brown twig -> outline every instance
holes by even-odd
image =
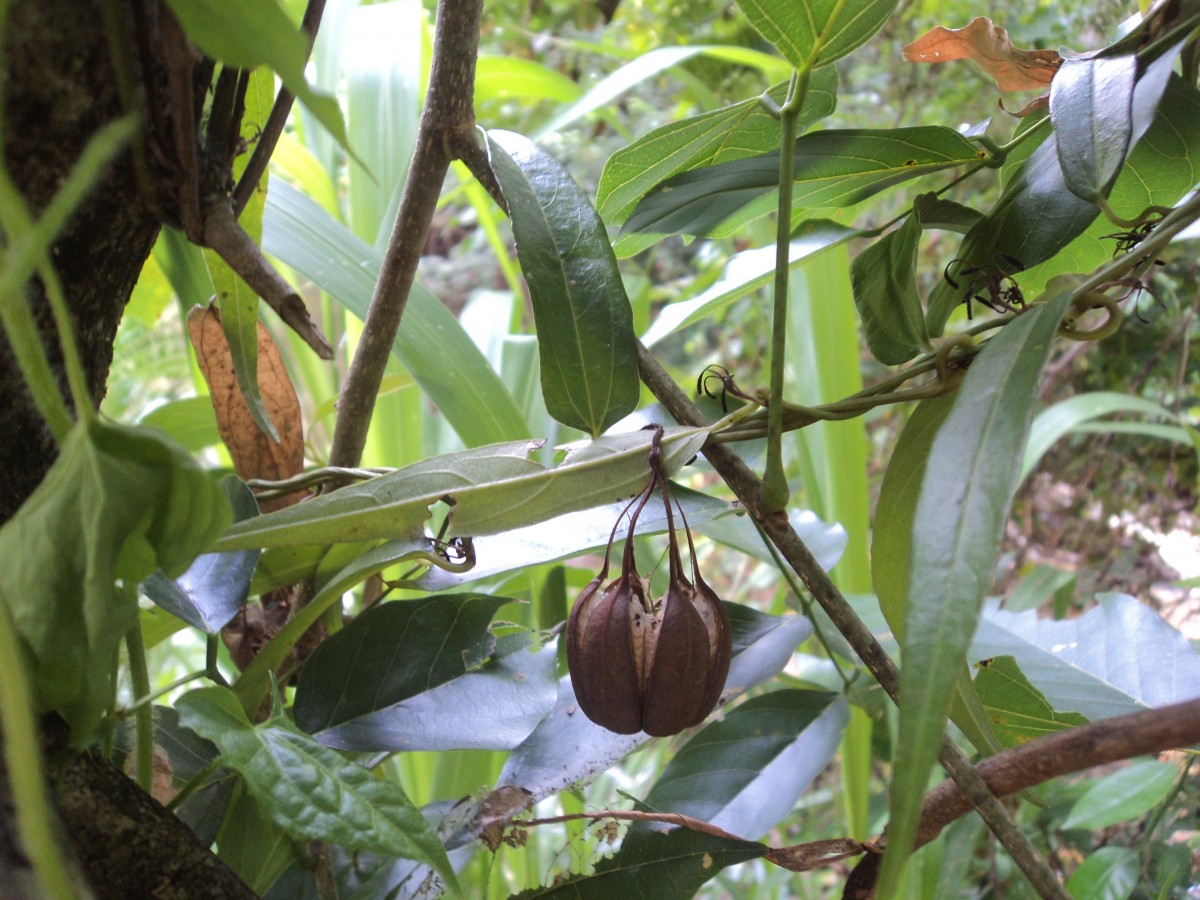
[[[728,446],[708,442],[702,452],[788,562],[866,666],[894,702],[899,702],[899,671],[791,526],[786,513],[764,514],[758,510],[761,481]],[[970,799],[980,815],[1043,897],[1068,898],[1057,878],[1009,814],[972,769],[965,756],[949,738],[943,737],[938,759]],[[642,380],[679,424],[701,426],[708,422],[643,345],[638,343],[639,367]]]
[[[473,91],[482,4],[481,0],[439,0],[429,91],[420,121],[416,143],[396,220],[356,352],[340,395],[329,464],[355,467],[360,460],[379,386],[402,318],[447,170],[464,142],[474,139]]]
[[[226,197],[215,197],[203,211],[204,230],[202,243],[217,252],[228,265],[323,359],[332,359],[333,349],[310,316],[302,299],[267,261],[254,241],[236,221]]]
[[[285,87],[281,87],[266,121],[263,125],[258,140],[232,195],[232,206],[235,217],[240,217],[266,170],[277,143],[282,133],[294,102],[294,95]],[[300,28],[309,36],[308,48],[310,52],[318,30],[325,6],[325,0],[309,0]]]
[[[192,243],[202,244],[205,227],[201,214],[199,182],[200,172],[198,144],[194,118],[191,114],[194,104],[193,83],[193,71],[197,58],[180,24],[165,4],[161,12],[162,52],[167,72],[171,107],[173,111],[173,131],[175,138],[175,154],[179,169],[177,192],[178,216],[184,232]]]

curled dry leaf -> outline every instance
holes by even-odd
[[[197,306],[188,315],[188,332],[202,372],[208,384],[220,434],[230,453],[237,473],[243,479],[283,480],[298,474],[303,468],[303,429],[298,399],[274,341],[262,324],[258,323],[258,384],[263,401],[281,439],[278,444],[262,432],[254,420],[238,385],[231,353],[222,328],[217,308]],[[298,502],[302,495],[297,493],[260,503],[263,513]]]
[[[902,49],[906,61],[924,63],[938,63],[962,59],[973,60],[991,77],[1001,91],[1041,90],[1050,84],[1062,61],[1060,54],[1053,50],[1022,50],[1013,46],[1006,31],[985,17],[978,17],[962,29],[951,29],[939,25]]]

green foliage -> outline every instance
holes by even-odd
[[[1000,657],[979,663],[979,671],[974,682],[976,692],[1001,744],[1006,747],[1016,746],[1041,735],[1073,726],[1086,724],[1088,720],[1077,713],[1056,711],[1022,673],[1013,657]]]

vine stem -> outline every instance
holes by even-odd
[[[135,758],[136,762],[136,782],[147,794],[152,793],[153,767],[153,711],[151,703],[143,703],[137,707],[135,714],[136,730]],[[131,681],[134,697],[148,697],[151,691],[144,639],[140,619],[131,626],[125,637],[128,652]]]
[[[771,341],[770,397],[768,408],[767,459],[761,490],[760,505],[765,512],[779,512],[788,506],[789,490],[782,458],[783,406],[788,290],[790,267],[791,212],[793,194],[795,149],[799,114],[807,94],[811,70],[806,68],[800,72],[793,72],[784,103],[778,110],[781,132],[780,165],[772,332]]]

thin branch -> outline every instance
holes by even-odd
[[[178,180],[178,213],[184,232],[192,243],[202,244],[205,228],[200,209],[199,173],[200,169],[195,119],[190,113],[194,106],[193,71],[197,57],[175,15],[164,4],[161,19],[162,55],[167,72],[171,107],[173,114],[172,130],[175,138],[175,151],[180,169]]]
[[[235,217],[239,217],[249,201],[267,168],[270,159],[285,126],[295,98],[287,88],[281,86],[267,119],[263,125],[254,150],[232,194],[232,205]],[[325,6],[325,0],[309,0],[301,26],[302,30],[309,35],[308,49],[310,53],[318,30]]]
[[[203,244],[213,249],[322,359],[332,359],[333,349],[310,316],[302,299],[268,262],[254,241],[237,222],[226,198],[217,196],[203,210]]]
[[[341,393],[329,464],[354,468],[359,463],[383,373],[400,324],[448,168],[462,142],[474,139],[473,89],[478,48],[482,0],[439,0],[429,91],[396,220],[357,349]]]
[[[786,512],[763,514],[757,506],[762,485],[749,467],[725,445],[707,443],[702,452],[779,550],[872,674],[895,703],[899,704],[899,673],[895,665],[816,560],[790,524]],[[938,757],[951,776],[962,781],[963,794],[970,797],[981,817],[1036,887],[1047,897],[1067,896],[1044,860],[998,800],[978,781],[964,755],[950,739],[944,736]],[[698,426],[707,424],[703,416],[640,342],[638,346],[639,367],[642,380],[679,424]]]

